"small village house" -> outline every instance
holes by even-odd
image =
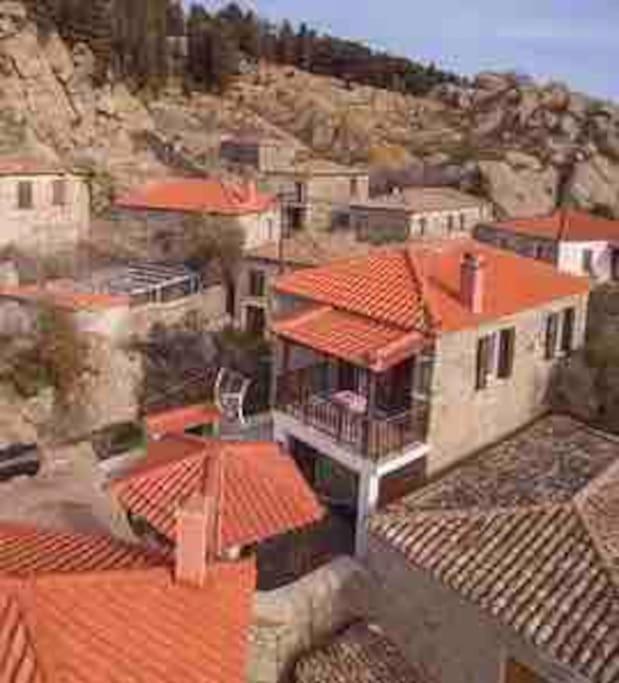
[[[338,215],[354,201],[367,201],[369,194],[369,173],[366,168],[340,165],[327,160],[312,159],[298,162],[288,168],[268,172],[264,174],[265,183],[281,198],[284,224],[288,232],[304,230],[327,230],[331,228]]]
[[[476,239],[525,256],[553,264],[561,271],[591,278],[597,282],[619,281],[619,221],[592,215],[583,211],[571,210],[559,210],[550,215],[534,218],[518,218],[495,223],[482,223],[475,230]]]
[[[222,136],[220,143],[219,157],[221,161],[235,169],[253,168],[258,174],[263,174],[289,168],[293,165],[299,152],[299,145],[294,143],[255,133]]]
[[[433,239],[470,234],[478,223],[492,218],[492,208],[485,200],[448,187],[408,187],[403,189],[395,189],[391,194],[352,201],[348,212],[343,212],[339,218],[339,227],[351,229],[360,239],[380,242],[397,241],[405,241],[409,239]]]
[[[325,499],[338,504],[348,501],[356,518],[357,552],[364,553],[366,519],[370,512],[422,484],[428,475],[433,475],[527,423],[545,410],[547,389],[558,359],[583,344],[589,284],[584,280],[563,274],[548,266],[466,239],[423,245],[410,245],[378,250],[368,255],[284,275],[274,284],[274,437],[284,443]]]
[[[469,459],[428,486],[376,514],[371,521],[367,563],[375,581],[375,616],[409,661],[428,673],[429,680],[456,683],[607,683],[619,678],[617,564],[617,509],[619,486],[619,440],[565,416],[550,416]]]
[[[270,305],[272,285],[275,279],[285,272],[316,266],[355,255],[364,255],[371,249],[371,245],[359,241],[348,235],[337,233],[298,232],[277,242],[271,242],[247,251],[244,256],[237,279],[237,324],[243,331],[261,336],[269,333],[271,320]]]
[[[80,172],[66,168],[60,164],[28,158],[0,157],[0,249],[12,248],[30,254],[45,257],[74,249],[80,241],[87,239],[90,227],[90,192],[87,177]]]

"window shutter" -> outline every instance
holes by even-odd
[[[575,308],[569,308],[564,311],[561,344],[561,350],[566,353],[572,352],[573,347],[574,326],[575,316]]]
[[[498,376],[501,378],[508,378],[512,376],[513,369],[515,346],[515,328],[509,328],[511,329],[501,330],[500,338]]]
[[[554,358],[556,352],[558,332],[558,325],[559,319],[557,314],[554,313],[549,315],[546,320],[545,356],[546,360]]]
[[[490,341],[488,336],[479,339],[477,346],[476,380],[476,389],[481,390],[487,388],[490,357]]]

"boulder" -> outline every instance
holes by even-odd
[[[607,206],[619,217],[619,165],[614,164],[606,157],[598,153],[576,164],[569,185],[569,193],[581,206],[591,208],[597,205]]]
[[[515,168],[505,161],[482,161],[479,165],[482,182],[488,196],[500,210],[504,214],[510,216],[530,216],[548,213],[553,210],[556,205],[558,176],[556,169],[550,167],[539,170]]]
[[[568,108],[570,100],[570,93],[567,87],[562,84],[551,84],[544,92],[542,98],[542,106],[546,109],[553,112],[558,113],[565,111]]]
[[[510,166],[516,170],[530,170],[538,172],[542,170],[542,165],[540,160],[535,156],[516,150],[508,150],[505,155],[505,160]]]
[[[474,80],[474,85],[476,89],[495,92],[499,92],[504,91],[512,87],[513,83],[511,78],[506,74],[491,72],[482,72],[477,75]]]

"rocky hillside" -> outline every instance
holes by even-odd
[[[43,38],[25,17],[3,22],[0,37],[0,152],[30,152],[60,158],[92,168],[103,201],[109,192],[157,174],[216,170],[216,146],[220,132],[249,128],[304,143],[312,152],[344,162],[369,162],[375,170],[397,174],[413,182],[453,182],[487,195],[502,213],[524,215],[545,212],[553,208],[562,195],[583,206],[619,216],[619,107],[588,98],[557,84],[542,87],[514,75],[480,74],[470,86],[441,85],[425,99],[351,84],[285,67],[262,66],[235,80],[225,96],[166,94],[155,100],[135,97],[123,83],[109,82],[95,86],[94,59],[88,47],[78,44],[70,51],[55,33]]]

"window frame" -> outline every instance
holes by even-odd
[[[516,348],[516,327],[510,327],[501,329],[498,333],[498,349],[496,375],[498,379],[508,379],[512,377],[514,369]]]
[[[67,196],[68,184],[66,178],[57,178],[52,180],[52,205],[56,207],[63,207],[67,205]]]
[[[556,358],[560,339],[560,313],[556,311],[545,314],[544,323],[544,356],[545,360],[549,361]]]
[[[559,349],[563,355],[569,355],[574,349],[575,326],[576,320],[576,308],[573,306],[563,309],[561,317],[561,327],[559,343]]]
[[[582,250],[581,257],[581,267],[584,273],[590,276],[594,276],[594,266],[593,262],[594,252],[592,249],[586,248]]]
[[[264,270],[253,268],[249,270],[248,281],[248,288],[249,296],[253,298],[264,298],[266,295],[266,274]],[[260,286],[256,287],[256,283],[260,283]]]
[[[34,208],[34,203],[33,180],[19,180],[17,183],[17,208],[20,210],[30,210]],[[26,202],[23,200],[27,198]]]

